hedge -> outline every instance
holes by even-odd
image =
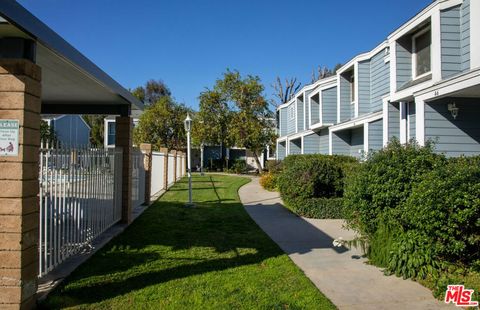
[[[292,211],[303,216],[318,218],[338,218],[343,216],[343,205],[341,201],[344,189],[345,175],[354,170],[358,162],[355,158],[346,156],[332,156],[316,154],[314,155],[292,155],[287,157],[282,164],[282,171],[279,175],[277,181],[277,185],[283,200]]]
[[[429,143],[423,148],[413,143],[402,146],[396,139],[382,150],[371,154],[355,173],[350,175],[347,179],[344,196],[345,210],[349,226],[361,233],[368,243],[367,255],[372,263],[385,267],[387,273],[393,273],[406,278],[423,278],[428,277],[434,279],[448,266],[480,267],[480,170],[480,157],[447,159],[444,155],[435,153],[433,144]]]

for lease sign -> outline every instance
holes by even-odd
[[[19,138],[19,120],[8,120],[0,119],[0,156],[18,156]]]

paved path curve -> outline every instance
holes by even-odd
[[[354,235],[351,231],[347,231],[342,228],[343,220],[322,220],[308,219],[296,216],[284,208],[278,193],[265,191],[260,185],[258,177],[252,177],[252,182],[245,185],[239,190],[239,196],[246,210],[255,221],[289,256],[296,265],[300,267],[316,286],[340,309],[435,309],[452,308],[434,299],[430,291],[416,282],[391,276],[387,277],[376,267],[365,264],[365,259],[360,257],[361,253],[355,249],[335,248],[332,244],[333,239],[340,237],[351,239]]]

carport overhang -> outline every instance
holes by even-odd
[[[34,42],[33,56],[31,60],[41,67],[42,71],[42,113],[53,114],[105,114],[129,116],[132,110],[143,110],[143,104],[129,92],[46,25],[15,1],[0,1],[0,38],[22,38]]]

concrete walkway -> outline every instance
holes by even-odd
[[[239,191],[240,198],[246,210],[255,221],[289,256],[295,264],[299,266],[317,287],[340,309],[433,309],[454,308],[436,300],[428,289],[415,282],[391,276],[386,276],[376,267],[365,264],[365,259],[361,257],[361,252],[355,249],[337,248],[332,245],[333,239],[340,237],[348,240],[354,237],[353,233],[342,228],[343,220],[322,220],[308,219],[296,216],[284,208],[278,193],[265,191],[260,185],[258,177],[252,177],[252,181],[244,186]]]

